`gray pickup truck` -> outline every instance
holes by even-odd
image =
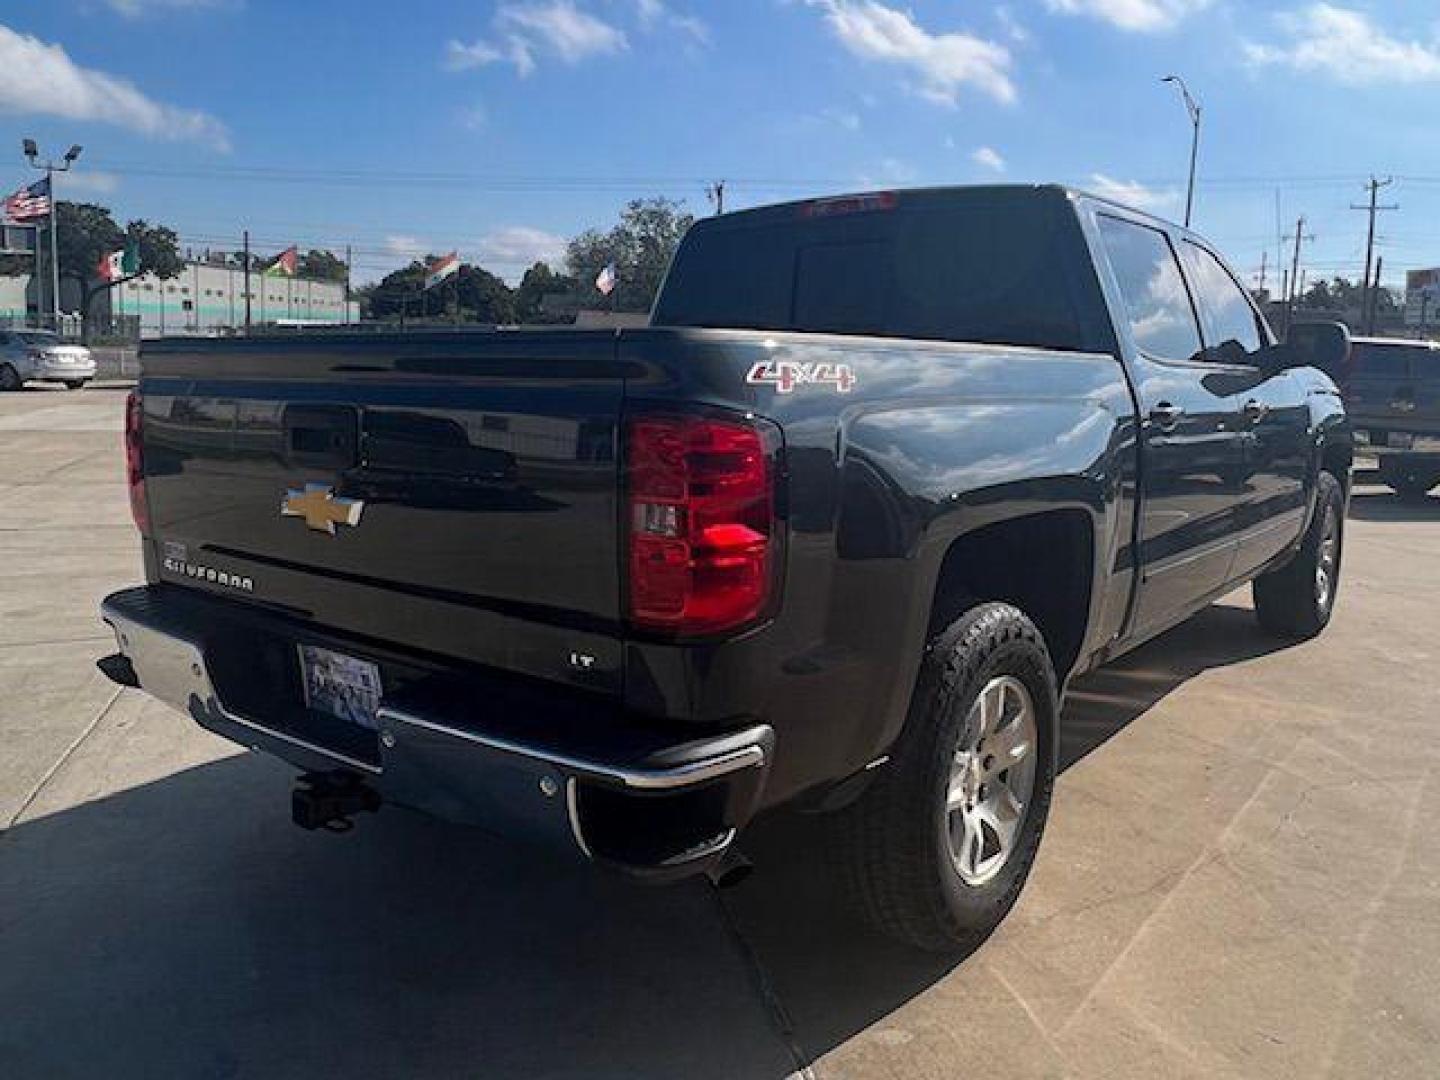
[[[1055,780],[1061,699],[1070,679],[1146,641],[1247,581],[1264,627],[1300,639],[1325,628],[1336,598],[1353,446],[1336,385],[1317,368],[1342,364],[1349,343],[1342,327],[1310,327],[1296,344],[1280,344],[1218,253],[1200,237],[1142,213],[1056,186],[880,192],[769,207],[700,221],[682,242],[647,328],[617,331],[332,332],[150,343],[127,417],[128,474],[148,580],[103,602],[120,647],[102,666],[227,738],[285,758],[304,774],[292,797],[297,823],[337,829],[387,803],[536,838],[649,881],[728,872],[754,816],[785,806],[827,815],[845,888],[886,931],[925,947],[950,948],[987,933],[1012,905],[1036,856]]]

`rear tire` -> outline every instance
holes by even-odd
[[[1319,473],[1316,511],[1299,549],[1291,560],[1280,568],[1255,579],[1252,588],[1257,618],[1264,629],[1279,636],[1302,640],[1317,636],[1329,624],[1340,583],[1345,511],[1344,492],[1339,480],[1330,473]]]
[[[87,384],[88,380],[82,379],[76,380],[66,380],[64,385],[71,391],[82,389]]]
[[[0,392],[7,391],[15,391],[21,389],[23,381],[14,367],[8,364],[0,364]]]
[[[1401,500],[1409,502],[1425,501],[1430,490],[1440,484],[1440,471],[1422,466],[1393,466],[1382,470],[1381,477],[1383,482],[1394,490]]]
[[[845,881],[871,923],[888,935],[924,949],[947,952],[976,947],[1010,911],[1027,877],[1040,844],[1054,783],[1057,692],[1052,662],[1040,633],[1028,617],[1009,604],[987,603],[971,608],[931,641],[922,665],[904,732],[893,749],[890,763],[862,796],[838,815],[837,852]]]

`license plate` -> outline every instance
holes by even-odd
[[[307,707],[372,730],[376,728],[376,715],[383,694],[379,668],[373,663],[314,646],[300,645],[299,652],[305,700]]]

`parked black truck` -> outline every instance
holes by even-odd
[[[149,582],[103,602],[121,650],[102,665],[231,740],[276,754],[304,772],[293,806],[300,824],[336,827],[383,802],[555,840],[593,860],[656,880],[721,869],[754,815],[785,804],[830,814],[841,865],[873,919],[900,938],[938,949],[975,939],[1005,915],[1035,858],[1054,782],[1060,698],[1069,679],[1147,640],[1248,580],[1262,625],[1298,638],[1323,630],[1336,600],[1352,446],[1336,387],[1319,369],[1343,360],[1343,328],[1310,328],[1305,346],[1278,344],[1234,275],[1199,236],[1111,203],[1052,186],[886,192],[782,205],[700,221],[682,243],[646,330],[321,333],[149,344],[127,422],[130,486]]]

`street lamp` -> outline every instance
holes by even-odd
[[[1160,81],[1176,85],[1179,89],[1192,124],[1192,138],[1185,218],[1184,224],[1188,228],[1191,223],[1194,195],[1195,181],[1202,112],[1200,107],[1191,94],[1183,78],[1177,75],[1168,75]]]
[[[31,167],[46,173],[50,206],[49,221],[52,298],[52,315],[54,328],[58,333],[60,320],[58,247],[56,237],[56,199],[54,187],[54,173],[68,171],[81,154],[82,146],[73,143],[59,164],[48,160],[42,163],[38,161],[39,149],[35,139],[25,137],[22,141],[22,151]]]

